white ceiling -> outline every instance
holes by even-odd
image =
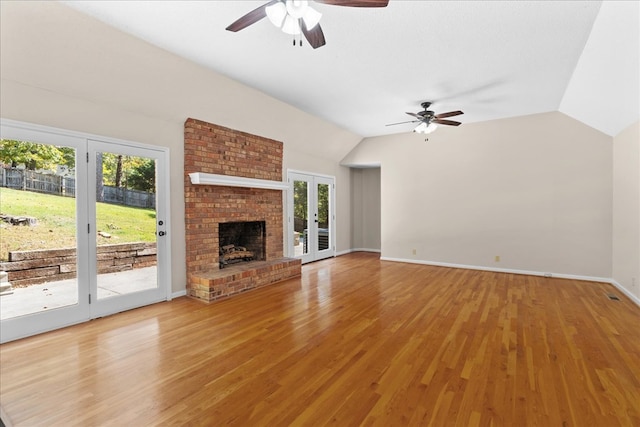
[[[552,111],[561,111],[613,136],[639,118],[639,71],[638,2],[560,1],[409,1],[391,0],[387,8],[349,8],[313,3],[314,7],[324,15],[320,21],[328,44],[315,50],[305,43],[302,47],[292,47],[291,39],[265,19],[237,33],[225,31],[225,26],[266,1],[112,1],[62,2],[125,32],[207,67],[362,136],[371,136],[410,131],[413,125],[384,126],[412,119],[403,112],[418,112],[422,101],[433,101],[436,113],[462,109],[466,114],[455,118],[467,123]],[[246,111],[260,115],[248,105]]]

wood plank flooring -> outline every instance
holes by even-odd
[[[378,261],[376,254],[356,253],[303,266],[303,276],[208,305],[184,297],[0,346],[0,402],[15,426],[218,426],[227,425],[252,426],[447,426],[640,426],[640,309],[609,284]],[[619,294],[621,301],[607,299],[608,292]]]

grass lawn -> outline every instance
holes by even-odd
[[[71,248],[76,247],[76,199],[72,198],[4,188],[0,188],[0,213],[15,216],[28,216],[36,218],[38,222],[36,226],[14,226],[0,221],[0,261],[8,261],[8,251],[18,251],[44,249]],[[112,238],[97,237],[97,245],[133,242],[155,242],[155,222],[156,214],[154,209],[136,208],[104,203],[98,203],[96,207],[97,215],[97,230],[109,233]]]

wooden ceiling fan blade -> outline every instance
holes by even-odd
[[[424,116],[419,114],[410,112],[406,112],[406,114],[416,118],[420,120],[423,120],[424,118]]]
[[[390,126],[402,124],[411,123],[416,123],[421,121],[419,120],[413,120],[411,121],[407,121],[395,123],[387,124],[384,126]]]
[[[438,114],[437,113],[434,117],[439,119],[444,118],[460,115],[464,114],[462,111],[458,110],[459,111],[454,111]]]
[[[319,23],[314,26],[311,30],[307,30],[306,25],[303,19],[299,19],[300,27],[305,37],[311,46],[315,49],[322,46],[326,44],[325,38],[323,32]]]
[[[446,120],[435,118],[431,121],[434,123],[453,126],[458,126],[462,124],[461,122],[449,120]]]
[[[388,4],[388,0],[314,0],[318,3],[337,6],[360,7],[386,7]]]
[[[261,6],[246,14],[234,22],[225,29],[229,31],[235,32],[239,31],[253,24],[266,17],[266,8],[271,5],[276,3],[280,0],[271,0],[271,1]]]

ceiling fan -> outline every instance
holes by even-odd
[[[426,134],[433,132],[437,128],[437,124],[455,126],[459,126],[461,122],[450,120],[445,120],[445,118],[464,114],[461,110],[453,111],[439,114],[435,114],[435,112],[427,109],[433,104],[430,102],[424,102],[420,105],[425,109],[417,113],[406,112],[406,114],[415,118],[417,120],[412,120],[403,122],[388,124],[385,126],[390,126],[408,123],[420,123],[414,130],[414,132]]]
[[[266,17],[277,27],[286,33],[294,36],[294,46],[296,42],[295,36],[303,34],[311,46],[315,49],[326,44],[323,32],[319,24],[321,13],[312,8],[307,0],[272,0],[244,15],[227,27],[228,31],[237,32],[253,24]],[[386,7],[389,0],[314,0],[318,3],[337,6],[362,7]],[[302,44],[300,37],[300,45]]]

